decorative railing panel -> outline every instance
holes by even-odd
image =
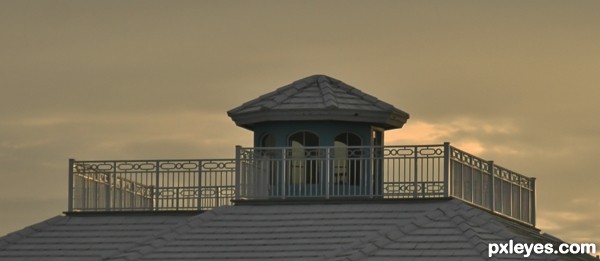
[[[375,158],[375,161],[379,161],[383,164],[383,168],[381,172],[383,178],[382,182],[384,188],[382,196],[386,198],[426,198],[447,197],[447,187],[444,181],[444,145],[420,145],[418,146],[387,146],[379,148],[383,152],[381,156]]]
[[[462,199],[503,215],[531,224],[535,224],[535,178],[529,178],[508,169],[495,165],[493,161],[487,161],[472,155],[456,148],[450,146],[451,150],[449,159],[451,174],[451,196]]]
[[[244,199],[302,198],[323,197],[327,198],[352,197],[385,198],[427,198],[448,196],[444,176],[444,145],[421,145],[419,146],[382,146],[378,147],[366,146],[347,147],[259,148],[239,148],[240,170],[239,198]]]
[[[463,151],[444,143],[440,145],[388,146],[290,147],[267,148],[236,148],[236,159],[198,160],[81,161],[70,160],[69,211],[198,211],[231,204],[231,200],[336,199],[405,199],[454,197],[508,217],[530,224],[535,224],[535,178],[529,178]]]
[[[70,161],[70,188],[69,211],[180,211],[205,210],[224,205],[230,205],[235,193],[235,183],[234,179],[235,167],[235,159],[219,159],[217,160],[149,160],[127,161]]]

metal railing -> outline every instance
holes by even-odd
[[[443,169],[444,149],[443,145],[427,145],[425,146],[387,146],[383,147],[361,146],[352,147],[254,148],[238,148],[240,158],[239,194],[240,199],[305,198],[367,197],[372,198],[423,198],[448,196],[446,188]]]
[[[102,211],[200,211],[231,204],[231,200],[338,199],[405,199],[454,197],[505,216],[530,224],[535,225],[535,178],[529,178],[458,149],[446,143],[438,145],[391,146],[360,146],[249,148],[236,147],[236,159],[100,161],[69,161],[69,212]]]
[[[327,199],[339,198],[394,199],[441,198],[454,197],[505,216],[530,224],[535,224],[535,178],[529,178],[453,147],[447,143],[437,145],[329,147],[301,147],[247,148],[237,147],[236,188],[236,200],[292,199],[308,199],[312,198]]]
[[[492,161],[487,161],[472,155],[456,148],[451,147],[449,158],[451,175],[451,195],[503,215],[535,225],[535,178],[529,178],[510,170],[497,165]]]
[[[69,180],[69,212],[98,211],[201,211],[224,205],[230,205],[235,193],[235,159],[195,160],[144,160],[122,161],[77,161],[72,159],[68,162],[70,167]]]

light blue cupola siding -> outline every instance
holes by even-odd
[[[310,195],[324,195],[328,186],[330,191],[337,191],[335,196],[363,196],[372,193],[369,189],[380,190],[382,186],[381,181],[382,171],[372,167],[380,163],[357,158],[367,154],[363,152],[351,156],[352,152],[367,151],[371,154],[371,150],[363,148],[355,148],[351,146],[358,146],[381,145],[382,136],[373,136],[373,130],[383,136],[383,132],[366,123],[343,122],[337,121],[280,121],[276,122],[267,122],[256,124],[254,128],[254,148],[275,148],[271,157],[282,158],[281,150],[291,158],[287,167],[283,167],[279,162],[277,166],[269,166],[273,169],[286,169],[287,181],[286,191],[271,190],[271,196],[278,197],[285,193],[289,196],[296,196],[303,191],[310,191]],[[269,169],[270,183],[278,184],[283,182],[281,174]],[[329,164],[323,164],[311,158],[324,159],[326,153],[330,153]],[[317,152],[309,147],[321,147]],[[311,156],[303,154],[307,152],[312,152]],[[330,181],[326,183],[327,175]],[[378,176],[371,179],[371,175]]]
[[[401,128],[409,117],[407,113],[338,80],[324,75],[313,75],[282,87],[229,111],[228,114],[238,126],[254,131],[254,143],[255,159],[253,171],[259,172],[251,182],[256,186],[255,193],[268,197],[281,198],[281,196],[340,197],[379,195],[383,186],[383,166],[382,157],[371,157],[382,151],[376,147],[358,147],[362,146],[383,146],[383,131],[390,129]]]
[[[325,147],[335,146],[336,137],[342,134],[348,133],[352,133],[360,138],[360,144],[352,144],[352,146],[362,146],[373,145],[371,140],[373,127],[369,124],[348,122],[332,121],[283,121],[279,122],[266,122],[255,125],[254,132],[254,147],[290,147],[289,138],[297,132],[310,132],[318,136],[318,146],[327,146]],[[270,134],[271,138],[268,137]]]

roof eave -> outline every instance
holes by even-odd
[[[385,112],[362,110],[364,111],[350,110],[332,110],[328,111],[318,110],[280,110],[276,111],[258,111],[247,113],[243,113],[239,114],[230,112],[227,113],[237,125],[253,131],[253,125],[264,122],[281,121],[321,121],[328,120],[369,123],[383,128],[387,130],[392,129],[401,128],[409,118],[409,114],[399,110],[390,112]]]

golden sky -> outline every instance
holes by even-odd
[[[598,173],[600,138],[600,1],[189,1],[40,1],[3,0],[0,6],[0,236],[59,214],[66,209],[68,159],[220,158],[233,157],[235,144],[252,146],[251,133],[234,125],[225,111],[296,80],[314,74],[325,74],[341,80],[412,114],[404,129],[387,132],[387,144],[441,143],[445,141],[528,176],[537,176],[538,226],[544,231],[573,242],[600,242],[600,177]]]

